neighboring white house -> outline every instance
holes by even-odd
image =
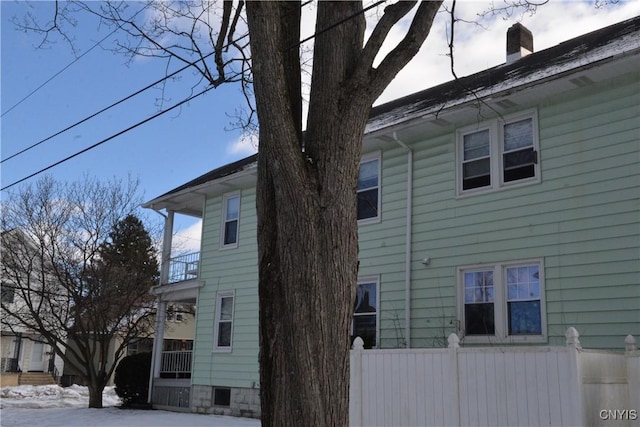
[[[19,232],[14,230],[2,232],[2,256],[0,260],[1,271],[0,276],[1,309],[0,316],[0,371],[3,385],[22,384],[36,384],[57,381],[62,372],[64,363],[60,357],[56,355],[52,348],[41,335],[20,325],[8,315],[8,312],[20,312],[20,308],[24,303],[16,283],[5,270],[6,263],[11,261],[11,256],[6,252],[9,239],[18,239],[24,244],[20,247],[25,250],[31,247],[25,237]],[[32,375],[34,374],[49,374],[47,375]]]

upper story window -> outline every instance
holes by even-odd
[[[379,220],[380,204],[380,158],[378,152],[374,157],[370,157],[363,159],[360,165],[357,187],[357,219],[362,222],[371,222]]]
[[[232,330],[234,311],[234,291],[225,291],[223,292],[218,292],[216,299],[216,307],[214,331],[214,351],[231,351],[232,347]]]
[[[378,302],[378,279],[365,279],[357,281],[356,296],[354,304],[354,312],[352,324],[352,340],[359,336],[364,342],[364,348],[373,348],[377,346]]]
[[[464,267],[459,270],[460,313],[465,339],[471,342],[504,341],[543,341],[546,336],[544,301],[544,286],[542,261],[537,260],[511,263]]]
[[[458,194],[464,194],[497,189],[513,184],[532,182],[538,182],[540,178],[538,159],[538,147],[537,118],[535,112],[490,121],[457,131],[458,181]]]
[[[1,299],[2,303],[10,304],[14,302],[15,296],[15,288],[11,285],[7,283],[1,283],[0,286]]]
[[[222,226],[221,229],[221,248],[233,248],[238,246],[238,232],[240,205],[240,194],[234,194],[223,197]]]

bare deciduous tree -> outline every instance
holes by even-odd
[[[122,3],[107,3],[98,8],[89,3],[77,3],[78,7],[99,17],[102,22],[117,26],[130,37],[116,48],[129,54],[154,56],[191,65],[204,83],[215,86],[227,81],[240,81],[250,105],[250,119],[255,111],[259,122],[259,150],[257,196],[259,261],[261,402],[263,425],[348,425],[349,352],[349,328],[358,264],[356,187],[363,134],[372,104],[423,44],[442,1],[395,2],[384,8],[367,39],[363,1],[316,3],[316,29],[313,39],[313,60],[306,126],[303,126],[300,41],[302,3],[225,1],[222,5],[205,2],[148,2],[145,7],[154,18],[144,22],[126,16]],[[492,4],[480,16],[495,14],[532,13],[548,0],[506,0],[498,5]],[[390,32],[403,19],[404,38],[384,56],[380,51]],[[454,1],[444,10],[450,14],[450,52],[453,66],[454,25],[457,21]],[[58,31],[60,26],[50,25],[49,30]],[[243,29],[248,29],[249,45]]]
[[[263,425],[348,425],[349,354],[349,332],[358,266],[356,187],[364,128],[373,103],[396,75],[418,51],[428,34],[441,1],[399,2],[387,6],[366,42],[363,2],[318,3],[313,54],[313,66],[306,131],[303,138],[300,42],[301,2],[247,2],[246,20],[251,44],[235,34],[240,23],[244,25],[244,1],[225,1],[221,6],[203,2],[149,2],[145,6],[154,18],[145,22],[129,17],[123,3],[75,3],[76,8],[92,13],[109,25],[115,25],[130,36],[128,43],[122,42],[117,47],[133,55],[151,55],[193,64],[193,68],[210,86],[233,80],[241,81],[250,104],[254,99],[259,123],[259,150],[257,196],[259,264],[261,405]],[[411,22],[403,39],[384,58],[377,58],[391,29],[406,16]],[[55,22],[46,29],[58,31]]]
[[[2,301],[2,328],[16,333],[28,331],[39,335],[64,361],[66,365],[81,375],[88,385],[90,395],[89,407],[102,408],[102,391],[131,340],[151,336],[154,301],[149,293],[150,287],[157,284],[158,268],[155,251],[150,237],[138,219],[132,215],[139,205],[136,181],[103,183],[89,178],[69,185],[60,184],[48,176],[33,185],[25,186],[2,202],[1,271],[3,286],[11,286],[14,296],[13,301]]]

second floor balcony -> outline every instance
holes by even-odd
[[[170,301],[191,304],[196,304],[198,289],[203,285],[199,278],[199,272],[200,252],[194,252],[170,258],[168,266],[162,268],[167,268],[166,272],[166,276],[162,276],[162,280],[160,285],[152,288],[151,293],[155,295],[160,296],[162,300],[166,302]]]
[[[168,279],[166,284],[171,284],[190,280],[197,279],[198,275],[200,256],[199,252],[190,253],[171,258],[169,262],[169,270]]]

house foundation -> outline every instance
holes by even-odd
[[[255,418],[259,418],[261,414],[259,389],[251,388],[239,388],[219,387],[203,385],[192,385],[192,403],[191,408],[193,412],[204,414],[209,414],[233,416]]]

